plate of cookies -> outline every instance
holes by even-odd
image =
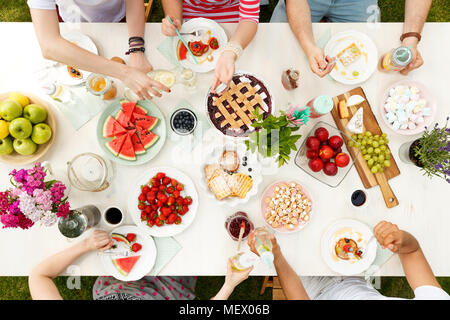
[[[296,181],[280,181],[272,184],[263,193],[261,204],[261,210],[265,223],[272,229],[281,233],[290,233],[299,231],[305,227],[311,219],[312,207],[312,199],[305,187]]]
[[[207,153],[203,168],[202,185],[207,193],[212,198],[216,198],[220,203],[235,206],[239,204],[245,203],[258,192],[258,187],[262,180],[261,171],[261,166],[258,162],[256,155],[248,151],[245,144],[231,142],[218,147],[214,147]]]

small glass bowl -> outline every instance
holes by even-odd
[[[353,166],[354,164],[353,159],[356,159],[359,153],[359,148],[351,148],[353,152],[349,152],[346,143],[351,140],[353,140],[350,136],[331,125],[320,120],[306,136],[295,158],[295,164],[304,171],[311,176],[321,182],[333,188],[339,186]],[[315,131],[320,127],[323,127],[329,131],[329,137],[334,135],[338,135],[342,137],[344,141],[342,148],[342,152],[348,153],[350,157],[350,161],[347,166],[342,168],[338,166],[338,173],[334,176],[330,176],[326,175],[323,171],[315,172],[310,169],[308,165],[309,160],[306,156],[307,147],[306,146],[307,137],[314,136]]]

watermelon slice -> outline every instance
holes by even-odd
[[[178,60],[185,60],[186,58],[187,53],[187,49],[185,45],[180,41],[178,42],[177,51],[177,56]]]
[[[137,128],[141,142],[145,149],[147,149],[151,147],[152,145],[156,143],[156,142],[159,138],[159,136],[150,131],[143,128],[139,126],[137,126]]]
[[[134,111],[134,113],[145,115],[147,114],[147,110],[144,108],[138,105],[136,105],[136,107]]]
[[[137,134],[136,133],[132,135],[131,138],[133,144],[134,150],[136,154],[137,155],[146,153],[146,151],[139,138]]]
[[[126,116],[124,112],[121,110],[119,110],[115,117],[115,118],[119,124],[127,130],[132,129],[136,126],[134,124],[131,120],[131,114],[130,117]]]
[[[125,140],[119,153],[118,156],[123,159],[128,160],[136,160],[136,158],[133,145],[131,139],[130,135],[127,134]]]
[[[152,130],[157,124],[159,121],[159,119],[157,118],[146,115],[143,115],[135,113],[134,112],[133,117],[134,117],[136,126],[139,126],[143,128],[148,130]]]
[[[111,116],[108,116],[108,117],[105,122],[103,128],[103,137],[106,138],[110,137],[117,136],[124,134],[127,132],[119,122]]]
[[[131,117],[135,109],[136,105],[136,103],[134,102],[124,102],[121,104],[124,114],[125,112],[125,116],[129,119],[131,119]]]
[[[127,276],[131,271],[134,266],[137,262],[139,260],[140,256],[132,256],[130,257],[112,259],[113,264],[116,268],[122,275]]]
[[[111,236],[112,239],[118,242],[123,242],[128,245],[130,245],[130,243],[126,237],[120,234],[116,233],[112,233]]]
[[[121,150],[124,143],[127,137],[130,135],[124,134],[120,136],[119,136],[112,140],[106,143],[106,146],[110,152],[116,156],[118,155]]]

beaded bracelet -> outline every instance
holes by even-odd
[[[129,44],[131,44],[133,42],[140,42],[145,43],[145,40],[141,37],[130,37],[129,40]]]
[[[139,52],[145,52],[145,47],[140,47],[138,48],[130,48],[125,54],[125,55],[129,55],[130,53]]]
[[[228,42],[223,49],[223,53],[225,51],[230,51],[236,54],[236,61],[242,55],[243,49],[241,45],[237,43],[232,42]]]

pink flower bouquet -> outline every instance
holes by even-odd
[[[0,192],[0,221],[3,225],[3,228],[17,228],[28,229],[38,222],[45,226],[50,226],[54,225],[59,217],[67,218],[70,210],[70,205],[64,194],[66,189],[65,185],[59,181],[53,180],[45,182],[46,172],[39,162],[31,169],[13,170],[10,174],[13,187],[3,192]]]

